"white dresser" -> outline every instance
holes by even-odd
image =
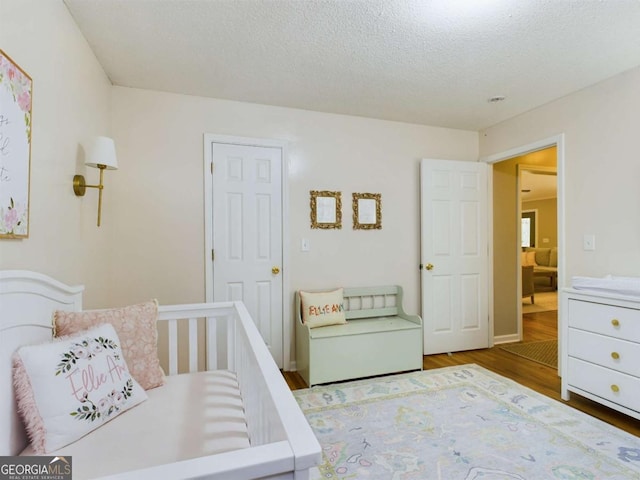
[[[562,295],[563,324],[561,328],[561,364],[562,384],[561,397],[568,401],[571,391],[634,417],[640,419],[640,298],[607,293],[592,292],[584,290],[564,289]]]

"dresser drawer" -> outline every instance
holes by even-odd
[[[569,356],[567,364],[567,370],[569,386],[575,387],[640,413],[640,379],[623,373],[613,371],[606,368],[583,361]]]
[[[630,341],[636,342],[640,342],[640,310],[573,299],[569,299],[568,304],[568,326]]]
[[[640,377],[640,361],[638,361],[640,353],[640,344],[635,343],[585,331],[576,329],[569,329],[568,342],[568,355],[621,372]]]

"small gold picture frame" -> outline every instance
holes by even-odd
[[[382,228],[381,223],[381,194],[363,193],[352,193],[353,217],[353,229],[358,229],[369,230],[376,229],[378,230]]]
[[[310,191],[310,206],[311,228],[330,229],[342,229],[342,215],[341,192],[327,191]]]

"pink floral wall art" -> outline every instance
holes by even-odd
[[[29,198],[32,102],[32,79],[4,52],[0,49],[0,238],[27,238],[29,234]]]

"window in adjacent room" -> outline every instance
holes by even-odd
[[[536,215],[536,211],[523,211],[521,221],[521,237],[522,247],[535,247]]]

